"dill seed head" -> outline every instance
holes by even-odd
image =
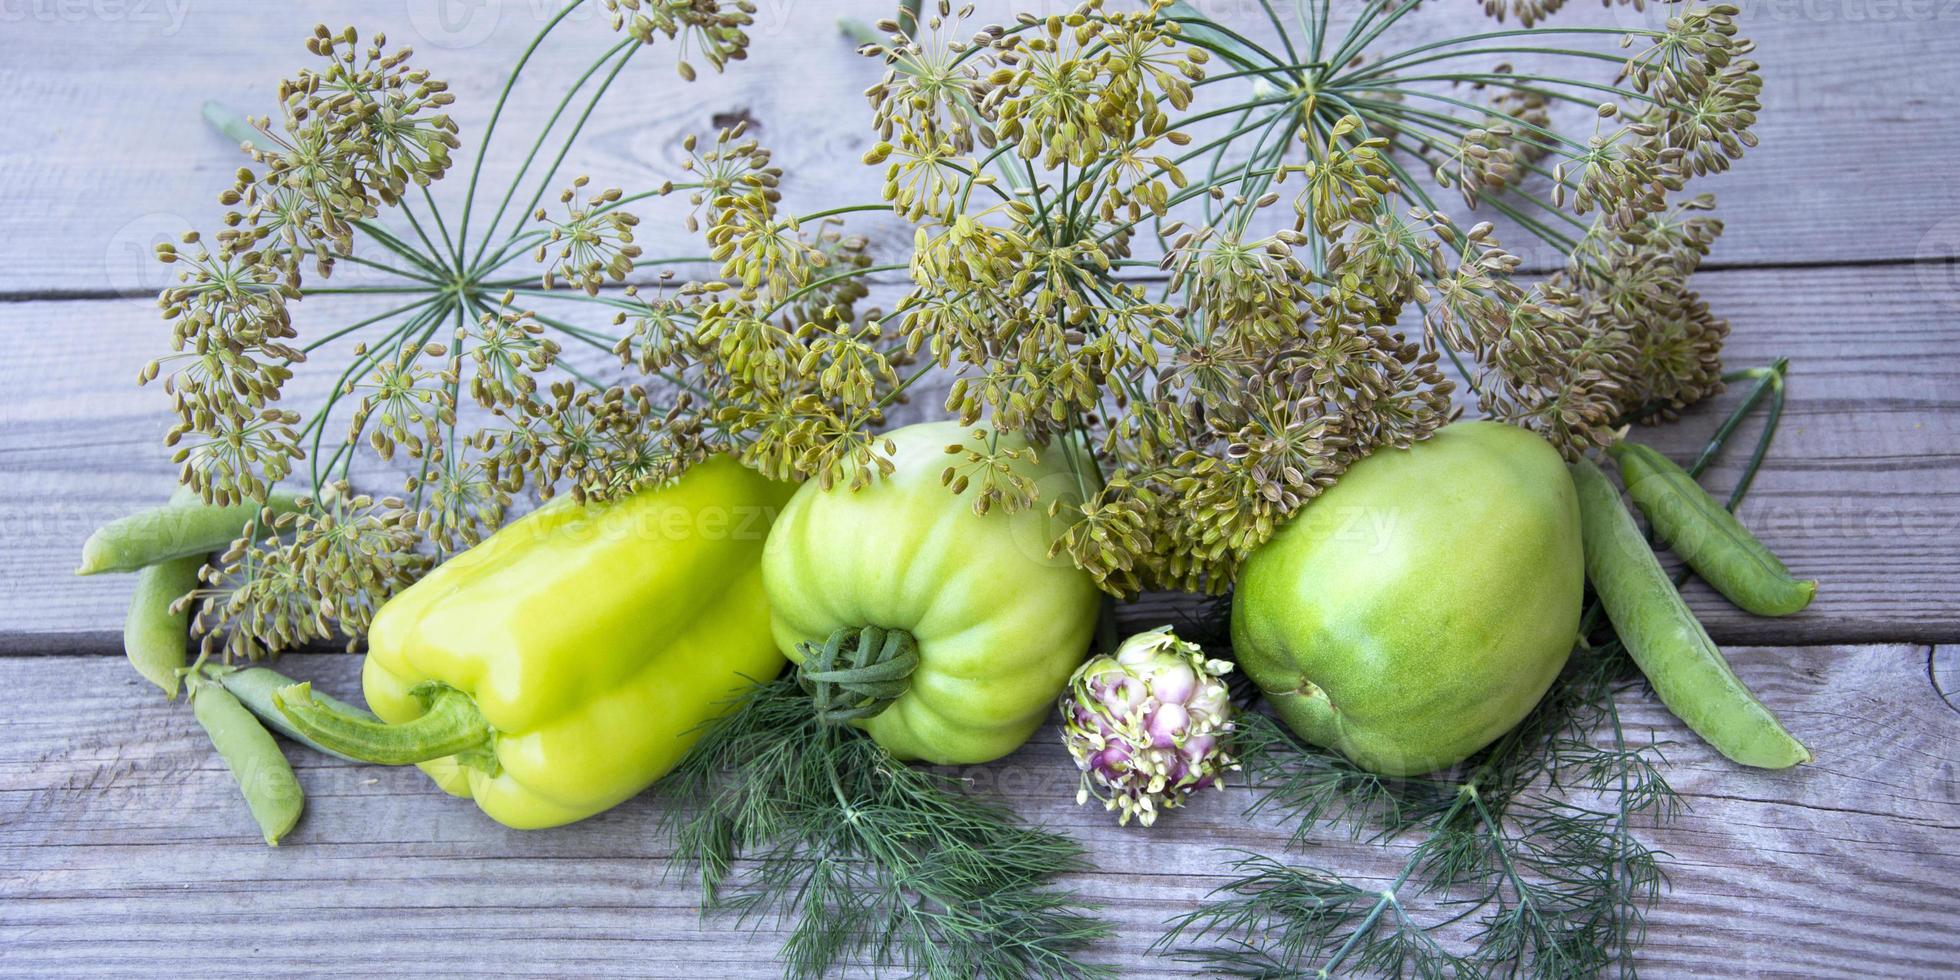
[[[613,28],[649,46],[664,38],[684,54],[676,67],[683,80],[693,81],[697,74],[688,56],[700,57],[719,73],[729,62],[742,60],[746,57],[749,40],[746,30],[753,25],[756,8],[752,0],[603,0]]]
[[[888,211],[914,228],[905,253],[883,265],[837,212],[803,217],[784,201],[782,169],[745,122],[682,141],[681,173],[639,194],[578,178],[516,229],[493,228],[478,254],[441,246],[404,196],[447,175],[458,140],[450,91],[383,38],[317,28],[307,45],[316,63],[281,83],[275,113],[250,121],[249,161],[220,192],[221,231],[157,249],[176,277],[158,296],[172,348],[138,373],[167,392],[179,417],[167,436],[185,482],[213,501],[256,499],[307,464],[323,502],[237,551],[211,578],[200,622],[232,652],[251,655],[362,628],[373,607],[438,557],[481,540],[520,493],[605,501],[665,481],[718,452],[776,478],[858,489],[892,470],[885,417],[929,371],[947,377],[944,411],[963,423],[1086,448],[1064,493],[1016,478],[1009,455],[963,449],[945,461],[945,482],[982,510],[1041,507],[1062,531],[1052,546],[1117,595],[1159,587],[1221,592],[1245,557],[1363,456],[1422,440],[1458,413],[1443,358],[1456,360],[1481,412],[1536,430],[1570,456],[1602,443],[1628,415],[1666,415],[1719,389],[1725,325],[1689,285],[1721,226],[1685,183],[1728,166],[1752,146],[1762,80],[1727,3],[1680,12],[1655,29],[1630,31],[1613,83],[1564,93],[1563,80],[1427,57],[1419,77],[1402,78],[1400,52],[1360,51],[1337,66],[1273,66],[1165,0],[1119,11],[1089,0],[1055,15],[973,27],[971,8],[938,0],[920,16],[881,24],[888,38],[862,48],[883,73],[866,91],[875,141],[864,155]],[[309,361],[290,309],[344,262],[381,267],[399,258],[411,305],[320,339],[352,334],[325,407],[303,412],[281,404],[288,381]],[[756,8],[747,0],[606,0],[613,29],[674,51],[682,76],[743,58]],[[1488,224],[1459,227],[1409,175],[1420,163],[1474,211],[1527,196],[1584,231],[1556,242],[1567,262],[1533,281]],[[679,190],[707,262],[646,269],[631,202]],[[404,500],[376,503],[338,485],[358,453],[399,473]],[[1553,131],[1549,104],[1603,92],[1590,134]],[[1535,23],[1558,2],[1490,0],[1487,10]],[[907,277],[890,309],[867,305],[871,273]],[[1439,104],[1418,84],[1438,72],[1470,93]],[[405,241],[374,219],[399,211],[422,242]],[[586,346],[618,359],[601,368],[566,353]],[[1196,118],[1243,122],[1223,138]],[[498,271],[528,257],[537,269],[514,279]],[[1398,19],[1414,5],[1386,3],[1375,16]]]

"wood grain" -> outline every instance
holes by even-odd
[[[358,766],[288,747],[310,797],[307,818],[281,848],[263,848],[226,774],[183,707],[162,702],[118,660],[102,657],[0,657],[0,689],[37,692],[0,716],[0,975],[66,976],[135,971],[206,976],[311,972],[392,973],[403,966],[486,975],[621,973],[670,976],[771,976],[779,928],[764,922],[752,932],[721,919],[700,920],[694,891],[677,877],[657,822],[664,805],[644,796],[592,820],[550,832],[507,831],[410,770]],[[1655,974],[1745,976],[1938,976],[1960,955],[1960,915],[1950,891],[1960,872],[1960,786],[1953,749],[1960,721],[1926,683],[1926,647],[1868,647],[1731,649],[1738,671],[1816,752],[1816,764],[1780,774],[1743,770],[1722,761],[1641,691],[1621,698],[1630,740],[1663,742],[1668,777],[1690,806],[1672,825],[1642,831],[1643,840],[1668,852],[1672,889],[1655,908],[1640,965]],[[1149,830],[1117,828],[1101,811],[1075,807],[1075,772],[1050,732],[1005,761],[958,772],[1032,821],[1080,836],[1100,871],[1066,884],[1100,902],[1120,934],[1100,954],[1127,973],[1191,975],[1191,965],[1138,955],[1172,916],[1221,882],[1226,845],[1279,855],[1290,828],[1276,817],[1243,818],[1244,788],[1208,795]],[[1324,831],[1294,857],[1366,879],[1392,877],[1400,852]],[[357,688],[357,656],[326,654],[289,657],[280,668],[347,695]]]
[[[243,159],[198,117],[206,99],[255,114],[271,111],[274,87],[307,60],[301,45],[311,21],[355,25],[419,49],[417,62],[453,84],[469,165],[508,66],[558,4],[544,0],[483,0],[465,5],[416,0],[390,6],[335,0],[293,7],[240,0],[136,0],[118,4],[21,3],[0,35],[0,87],[12,95],[0,161],[12,207],[0,208],[0,295],[152,295],[165,279],[149,248],[192,225],[211,231],[221,211],[214,201]],[[1735,265],[1950,259],[1960,255],[1960,184],[1937,179],[1960,145],[1960,131],[1946,124],[1957,107],[1953,73],[1960,46],[1947,4],[1765,3],[1743,4],[1742,30],[1758,40],[1767,81],[1758,150],[1734,173],[1705,181],[1734,219],[1714,262]],[[874,20],[892,8],[881,0],[776,0],[761,5],[751,58],[726,74],[683,86],[665,49],[651,49],[630,65],[563,165],[563,175],[590,173],[601,186],[650,187],[679,174],[679,139],[742,118],[752,118],[788,173],[785,197],[802,210],[877,199],[877,173],[858,162],[870,139],[862,90],[879,75],[832,26],[839,12]],[[615,40],[590,0],[542,47],[518,88],[485,171],[486,189],[505,187],[530,133],[547,118],[565,86]],[[1490,29],[1469,3],[1450,9],[1438,4],[1399,23],[1381,42],[1386,52],[1453,33]],[[640,232],[649,256],[700,254],[671,221],[683,208],[652,208]],[[1560,25],[1658,27],[1661,5],[1646,13],[1569,3]],[[1264,40],[1272,31],[1250,0],[1205,0],[1204,10]],[[1058,0],[988,0],[977,22],[1073,6]],[[453,223],[465,173],[459,172],[438,189]],[[889,221],[861,227],[902,244],[910,239]],[[1507,57],[1524,65],[1531,55],[1493,55],[1464,62],[1480,71]]]
[[[164,702],[115,655],[130,578],[68,576],[81,540],[100,522],[161,498],[169,484],[163,395],[128,384],[164,338],[149,298],[164,281],[149,246],[219,215],[214,197],[240,159],[197,118],[206,98],[258,113],[305,56],[298,44],[311,20],[386,31],[456,89],[468,164],[506,68],[556,0],[252,3],[241,0],[133,0],[127,3],[0,2],[0,337],[11,349],[0,373],[0,719],[0,976],[396,974],[774,976],[778,926],[703,919],[656,826],[662,805],[644,797],[570,829],[506,831],[412,772],[356,766],[294,750],[310,812],[286,847],[266,850],[188,710]],[[1631,738],[1664,742],[1668,776],[1692,809],[1644,838],[1670,853],[1671,892],[1654,911],[1639,966],[1652,976],[1949,976],[1960,959],[1960,597],[1960,325],[1960,183],[1946,178],[1960,141],[1960,35],[1954,3],[1741,3],[1768,80],[1757,149],[1733,173],[1710,179],[1730,228],[1700,284],[1717,311],[1733,319],[1732,367],[1791,357],[1790,411],[1742,515],[1798,571],[1824,580],[1814,607],[1783,621],[1746,618],[1696,582],[1687,595],[1747,680],[1817,754],[1816,764],[1781,774],[1740,770],[1715,756],[1643,692],[1622,698]],[[680,137],[750,118],[788,172],[785,195],[801,210],[866,200],[875,194],[861,89],[877,75],[832,28],[840,10],[870,19],[890,8],[883,0],[761,0],[752,60],[693,86],[679,84],[665,51],[639,54],[550,185],[587,172],[601,185],[645,186],[678,172]],[[1192,975],[1192,965],[1136,953],[1223,878],[1222,845],[1280,854],[1289,827],[1240,815],[1246,790],[1210,795],[1151,831],[1122,830],[1074,802],[1074,772],[1047,733],[1006,762],[962,771],[978,792],[1004,796],[1029,820],[1082,836],[1102,872],[1067,883],[1103,905],[1121,935],[1101,953],[1125,974]],[[583,12],[543,49],[512,101],[506,136],[529,133],[611,35]],[[1386,884],[1402,852],[1321,833],[1299,859]],[[1383,42],[1403,46],[1486,26],[1469,2],[1429,4]],[[1738,395],[1733,393],[1646,437],[1684,460]],[[641,236],[653,256],[697,253],[673,231],[685,201],[647,208]],[[358,657],[294,656],[281,668],[352,695]],[[1643,12],[1571,3],[1559,23],[1656,27],[1664,4]],[[306,303],[301,329],[330,327],[377,308],[342,297]],[[1263,39],[1271,33],[1253,0],[1200,0],[1206,11]],[[1188,617],[1192,599],[1151,596],[1123,611],[1127,626]],[[982,17],[1066,9],[1066,0],[985,0]],[[855,222],[887,254],[910,239],[889,217]],[[522,147],[504,142],[485,165],[486,187],[502,188]],[[1708,476],[1718,492],[1733,484],[1743,452],[1733,450]],[[301,375],[290,398],[318,399],[322,380]],[[454,220],[461,173],[437,191]],[[344,265],[335,286],[376,281]]]
[[[1940,645],[1930,648],[1927,658],[1927,678],[1930,685],[1942,702],[1957,713],[1960,713],[1960,646]]]

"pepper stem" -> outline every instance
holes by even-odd
[[[316,697],[309,682],[282,687],[273,694],[273,704],[301,733],[329,750],[358,760],[386,765],[407,765],[486,748],[495,734],[471,697],[459,690],[437,682],[424,682],[411,691],[426,705],[423,715],[402,724],[389,724],[347,712]]]
[[[909,678],[920,662],[915,637],[905,631],[868,626],[838,628],[823,644],[801,643],[803,661],[799,671],[799,684],[812,696],[817,719],[829,725],[870,718],[882,712],[909,689]]]

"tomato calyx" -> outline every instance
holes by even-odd
[[[798,673],[800,686],[811,695],[818,721],[834,725],[871,718],[879,714],[909,690],[911,675],[920,663],[917,641],[908,631],[868,626],[838,628],[823,643],[806,642],[799,645],[802,656]]]

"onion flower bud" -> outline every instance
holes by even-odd
[[[1126,825],[1133,816],[1145,827],[1153,824],[1160,810],[1176,808],[1194,791],[1221,784],[1223,772],[1240,768],[1227,751],[1233,707],[1222,676],[1232,669],[1228,662],[1207,659],[1199,646],[1177,638],[1167,626],[1130,637],[1111,655],[1092,657],[1074,673],[1061,701],[1064,741],[1082,774],[1078,805],[1094,795]]]

